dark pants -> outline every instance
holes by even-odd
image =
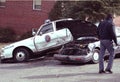
[[[108,51],[110,55],[109,56],[109,60],[108,64],[106,68],[106,70],[111,70],[112,68],[114,56],[114,53],[113,42],[109,40],[100,40],[100,49],[99,62],[99,70],[104,70],[104,59],[105,51],[107,50]]]

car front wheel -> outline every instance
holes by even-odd
[[[29,52],[24,48],[19,48],[15,50],[14,55],[13,57],[15,62],[24,62],[28,61],[29,57]]]
[[[92,63],[96,64],[97,63],[99,62],[99,50],[97,49],[95,49],[92,56]]]

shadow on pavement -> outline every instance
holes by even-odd
[[[50,78],[67,78],[67,77],[74,77],[74,76],[77,76],[81,78],[81,81],[82,79],[84,80],[85,79],[85,80],[88,80],[91,79],[91,80],[94,80],[94,81],[98,79],[104,79],[105,80],[105,79],[108,80],[108,79],[116,79],[116,78],[118,79],[120,74],[115,73],[115,74],[99,74],[99,73],[66,73],[66,74],[52,74],[50,75],[48,74],[48,75],[36,75],[36,76],[28,76],[28,77],[23,77],[24,79],[50,79]],[[82,76],[83,78],[81,78]],[[109,82],[111,82],[110,80]],[[83,78],[85,78],[83,79]]]

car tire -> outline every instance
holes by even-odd
[[[99,61],[99,50],[97,49],[96,48],[93,52],[92,58],[92,62],[93,64],[97,64]]]
[[[15,62],[24,62],[28,61],[29,57],[29,51],[28,53],[27,49],[23,48],[19,48],[14,51],[14,56],[13,57]]]

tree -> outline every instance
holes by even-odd
[[[49,16],[50,19],[53,20],[59,19],[62,18],[69,18],[86,20],[87,19],[89,21],[95,22],[100,20],[104,18],[105,15],[109,12],[109,13],[113,13],[118,10],[119,5],[120,1],[120,0],[98,0],[94,1],[96,0],[92,1],[93,0],[89,1],[57,1]]]
[[[61,9],[62,11],[62,6],[61,6],[63,2],[61,1],[57,1],[53,8],[49,14],[49,19],[53,20],[60,19],[62,16],[62,12]]]
[[[76,19],[80,19],[85,20],[86,18],[90,21],[94,21],[92,22],[103,19],[102,18],[98,18],[102,16],[98,16],[102,14],[103,11],[104,13],[104,8],[102,3],[99,1],[78,1],[77,3],[76,1],[70,9],[72,10],[66,11],[70,13],[66,16]],[[72,1],[71,3],[73,3]]]
[[[101,2],[103,2],[105,6],[104,6],[106,10],[107,8],[108,12],[114,13],[120,15],[119,9],[120,7],[120,0],[101,0]]]

